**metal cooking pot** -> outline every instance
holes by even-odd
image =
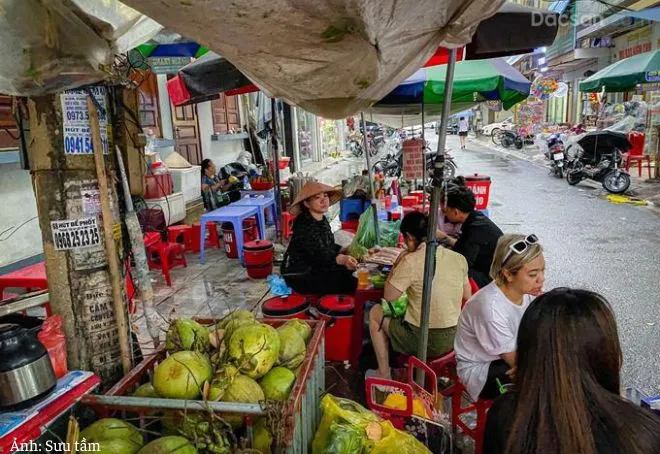
[[[0,375],[0,409],[5,410],[23,408],[33,404],[50,393],[56,385],[56,379],[50,359],[46,349],[38,340],[35,333],[16,324],[0,324]]]

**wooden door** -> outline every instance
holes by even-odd
[[[199,130],[195,105],[190,105],[186,106],[172,107],[174,132],[176,144],[175,150],[185,158],[193,165],[200,165],[203,159],[202,154],[199,135]]]
[[[10,96],[0,95],[0,149],[5,148],[15,148],[19,146],[18,140],[19,134],[12,108],[12,99]]]
[[[142,71],[140,84],[138,89],[139,97],[138,102],[141,126],[145,130],[152,130],[155,137],[162,137],[160,123],[158,88],[157,78],[155,74],[151,72]]]

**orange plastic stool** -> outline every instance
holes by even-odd
[[[193,231],[192,226],[183,224],[181,225],[174,225],[168,227],[168,241],[173,243],[177,243],[182,236],[182,242],[185,246],[186,250],[191,251],[193,250]]]
[[[288,239],[292,236],[293,230],[293,222],[295,218],[291,213],[287,212],[282,212],[282,236],[284,239]]]
[[[221,248],[221,244],[220,240],[215,223],[209,223],[207,226],[208,235],[205,241],[205,248],[214,247]],[[192,226],[192,232],[191,239],[192,243],[190,251],[198,253],[200,252],[200,244],[201,226],[199,222],[195,222]]]

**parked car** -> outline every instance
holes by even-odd
[[[501,122],[493,123],[484,126],[482,130],[482,134],[489,136],[493,136],[497,132],[504,130],[511,131],[514,127],[513,119],[514,118],[510,117]]]

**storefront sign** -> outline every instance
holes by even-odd
[[[424,174],[425,160],[423,154],[423,150],[422,141],[418,139],[411,139],[403,142],[402,148],[403,152],[403,177],[409,180],[421,179],[424,178]]]
[[[183,67],[191,62],[191,57],[148,57],[147,62],[154,74],[175,74]]]
[[[63,128],[63,138],[65,154],[93,154],[93,147],[89,115],[87,107],[88,90],[68,90],[60,95],[62,106]],[[101,140],[104,154],[108,154],[107,112],[106,97],[106,87],[98,86],[88,88],[101,109],[97,109],[99,121]]]
[[[653,24],[615,38],[615,58],[619,60],[631,57],[642,53],[651,51],[657,48],[656,44],[660,36],[660,27]]]
[[[101,244],[101,239],[96,218],[85,218],[83,219],[61,220],[51,222],[51,228],[53,239],[53,244],[56,250],[61,250],[78,249],[97,246]]]
[[[488,100],[490,101],[486,101],[486,105],[489,111],[500,112],[502,109],[502,104],[500,100]]]
[[[656,82],[660,82],[660,71],[648,71],[650,72],[646,72],[645,77],[646,82],[654,83]]]

